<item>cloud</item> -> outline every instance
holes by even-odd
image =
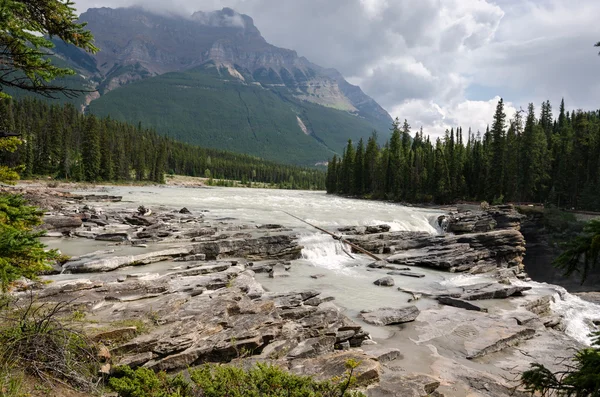
[[[500,97],[497,96],[487,101],[470,101],[472,100],[459,101],[441,106],[433,101],[419,100],[408,100],[393,109],[393,113],[398,115],[400,119],[407,119],[415,131],[422,126],[427,134],[436,137],[443,136],[446,130],[450,130],[451,128],[462,127],[465,134],[470,127],[474,135],[478,132],[484,133],[488,125],[492,124],[494,114]],[[515,105],[510,102],[505,101],[504,110],[507,116],[507,120],[512,119],[517,111]]]
[[[143,0],[143,7],[156,12],[176,12],[187,15],[199,10],[208,11],[229,7],[252,18],[269,43],[294,50],[321,66],[336,68],[353,83],[357,84],[390,112],[393,117],[406,118],[415,129],[422,125],[427,133],[439,135],[447,128],[460,125],[465,129],[482,130],[491,122],[498,96],[502,96],[514,109],[549,99],[557,106],[562,96],[570,108],[597,108],[597,94],[600,90],[600,59],[592,45],[600,39],[600,26],[597,22],[600,6],[598,0],[580,0],[573,2],[561,0],[219,0]],[[95,6],[128,6],[142,0],[82,0],[77,3],[80,10]],[[240,21],[234,16],[231,20],[218,22],[238,25]]]

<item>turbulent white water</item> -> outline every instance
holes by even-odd
[[[260,281],[269,289],[276,291],[288,291],[292,289],[315,288],[334,296],[339,304],[352,314],[361,310],[406,303],[408,296],[393,288],[382,288],[373,286],[372,282],[382,275],[361,265],[371,262],[370,258],[354,254],[355,260],[348,257],[340,243],[291,217],[283,212],[288,212],[333,232],[340,226],[349,226],[389,224],[393,231],[423,231],[433,234],[441,233],[436,223],[441,211],[406,207],[395,204],[335,197],[319,192],[226,188],[204,188],[200,189],[149,187],[107,187],[102,192],[122,196],[124,202],[109,205],[114,206],[134,207],[140,204],[147,206],[187,207],[193,212],[208,210],[206,214],[207,219],[233,218],[233,222],[266,224],[275,223],[301,230],[300,243],[303,247],[302,257],[293,268],[292,277],[274,280],[259,275]],[[567,334],[583,343],[590,344],[589,333],[595,330],[592,320],[600,320],[600,307],[568,293],[562,288],[545,284],[531,282],[525,284],[534,288],[528,293],[554,295],[553,310],[564,317]],[[464,285],[487,280],[483,276],[454,275],[429,269],[414,269],[427,276],[421,279],[393,276],[397,286],[418,290],[433,282],[451,285]],[[61,248],[67,254],[80,255],[81,245],[71,248],[63,242],[50,244]],[[416,303],[422,309],[435,303],[421,300]],[[323,272],[326,277],[316,280],[308,276]],[[85,250],[102,249],[98,244],[94,243]]]
[[[590,336],[592,332],[598,331],[598,328],[594,325],[593,321],[600,320],[600,306],[596,304],[586,301],[568,292],[562,287],[545,283],[541,283],[533,281],[528,282],[520,281],[514,281],[513,284],[520,286],[528,286],[532,288],[527,294],[544,295],[551,295],[551,308],[553,312],[563,318],[563,323],[565,326],[565,333],[580,342],[587,345],[591,345],[592,340]],[[484,275],[459,275],[443,281],[440,284],[448,286],[461,286],[489,281],[492,281]]]
[[[546,283],[530,282],[521,282],[521,284],[531,286],[534,292],[539,291],[539,292],[552,293],[551,307],[553,312],[563,317],[563,322],[566,326],[565,333],[582,343],[590,345],[592,341],[590,334],[595,331],[599,330],[592,322],[600,320],[600,306],[596,304],[586,301],[566,291],[563,287],[552,285]]]

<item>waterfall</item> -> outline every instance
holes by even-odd
[[[592,341],[590,337],[591,333],[600,330],[593,321],[600,321],[600,305],[589,302],[569,293],[563,287],[554,286],[553,288],[557,291],[551,302],[551,307],[553,312],[561,316],[565,325],[565,333],[582,343],[590,346]]]
[[[303,259],[315,266],[333,270],[338,270],[343,271],[362,262],[358,255],[352,254],[357,260],[351,259],[344,251],[341,243],[330,236],[326,234],[310,234],[301,236],[298,243],[303,246],[302,255]],[[345,246],[346,252],[350,252],[350,247]]]

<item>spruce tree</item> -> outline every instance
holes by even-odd
[[[504,111],[504,103],[501,97],[497,105],[491,130],[491,153],[490,176],[491,179],[488,182],[490,189],[491,196],[488,198],[492,200],[502,200],[504,192],[504,188],[503,184],[505,171],[504,164],[506,145],[506,134],[505,130],[506,124],[506,115]]]
[[[365,193],[364,189],[365,183],[363,178],[364,174],[363,172],[365,160],[365,149],[363,139],[361,138],[357,146],[354,162],[354,166],[353,175],[354,179],[353,190],[353,194],[361,196]]]
[[[82,161],[83,175],[86,181],[93,182],[97,181],[100,176],[101,165],[100,142],[100,137],[99,124],[97,118],[92,115],[88,119],[84,129],[82,147]]]

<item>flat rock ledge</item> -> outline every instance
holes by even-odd
[[[57,282],[43,287],[35,293],[41,301],[50,302],[76,300],[78,307],[85,311],[89,332],[96,335],[96,340],[113,342],[111,352],[115,363],[169,371],[178,371],[207,362],[225,363],[244,356],[264,361],[275,360],[283,363],[286,368],[296,368],[298,373],[307,373],[316,367],[342,376],[346,368],[341,364],[354,348],[360,347],[369,336],[360,326],[351,320],[317,291],[308,290],[281,294],[265,292],[245,263],[236,260],[209,263],[163,275],[131,275],[120,282],[95,282],[83,280]],[[379,366],[375,360],[364,356],[364,381],[378,380]],[[121,325],[134,319],[147,324],[148,329],[141,334]]]
[[[520,223],[523,218],[512,206],[493,207],[486,211],[459,213],[441,217],[439,221],[446,230],[444,234],[434,235],[424,232],[390,232],[386,225],[367,227],[346,227],[338,230],[347,234],[347,240],[371,252],[382,255],[389,254],[385,261],[403,268],[412,266],[427,267],[454,272],[468,272],[474,274],[493,272],[504,272],[508,269],[512,269],[514,275],[522,273],[525,250],[525,240],[520,231]],[[372,267],[401,271],[407,269],[395,269],[381,261],[374,263]],[[403,275],[418,277],[419,274],[407,273]]]
[[[417,318],[420,312],[416,306],[412,305],[404,308],[382,308],[372,311],[368,311],[360,314],[359,317],[368,324],[377,325],[392,325],[405,323],[413,321]]]

